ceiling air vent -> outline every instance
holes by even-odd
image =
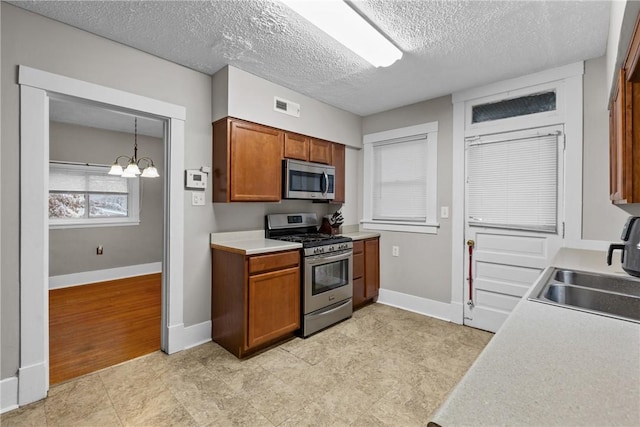
[[[296,117],[300,117],[300,105],[284,99],[276,97],[274,97],[274,110],[283,113]]]

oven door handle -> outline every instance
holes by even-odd
[[[322,264],[330,262],[339,261],[337,260],[347,259],[352,256],[352,250],[347,250],[349,251],[342,252],[336,255],[329,256],[325,256],[321,255],[307,258],[307,262],[312,265],[318,264]]]

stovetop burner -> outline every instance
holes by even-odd
[[[280,240],[298,243],[302,244],[303,248],[314,248],[320,246],[327,246],[326,250],[331,251],[330,245],[351,242],[351,238],[343,236],[318,233],[318,222],[316,213],[304,213],[300,214],[274,214],[265,216],[265,237]],[[341,250],[345,249],[345,245],[335,245],[332,250]]]
[[[332,235],[320,233],[307,233],[305,234],[300,234],[271,237],[280,240],[292,242],[301,243],[305,248],[319,246],[327,244],[346,242],[353,240],[348,237]]]

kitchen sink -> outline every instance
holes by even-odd
[[[548,271],[530,295],[529,300],[616,318],[640,323],[640,280],[635,278],[619,276],[613,276],[572,270],[553,268]]]

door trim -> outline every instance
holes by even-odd
[[[583,94],[582,85],[584,70],[584,61],[573,64],[453,94],[452,99],[453,104],[452,173],[452,257],[451,286],[451,321],[459,324],[463,324],[465,274],[464,270],[465,242],[464,238],[465,160],[465,111],[467,102],[478,102],[479,98],[495,96],[502,93],[508,98],[507,92],[514,91],[533,86],[554,82],[565,91],[564,109],[547,124],[564,123],[566,139],[565,168],[565,212],[566,228],[565,241],[580,241],[582,226],[582,184]],[[516,130],[505,127],[503,131]]]
[[[18,375],[18,404],[21,406],[45,398],[49,387],[48,347],[48,212],[47,208],[49,147],[49,96],[64,97],[98,104],[134,113],[141,113],[167,122],[165,138],[166,171],[165,175],[163,276],[162,349],[169,354],[183,349],[183,251],[184,217],[182,179],[184,159],[184,121],[187,113],[184,107],[20,65],[19,70],[20,100],[20,307],[20,359]]]

